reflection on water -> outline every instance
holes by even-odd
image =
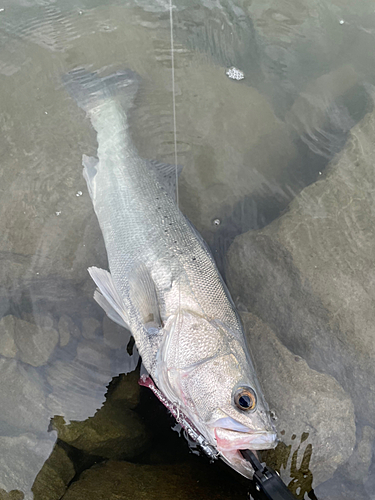
[[[276,451],[262,454],[301,499],[313,488],[318,499],[374,498],[375,466],[373,455],[375,434],[374,261],[374,203],[375,117],[373,110],[375,12],[372,2],[283,0],[179,1],[175,8],[175,46],[178,161],[184,168],[180,178],[180,206],[209,243],[243,317],[257,370],[276,421],[281,441]],[[137,386],[137,372],[124,377],[129,337],[105,317],[92,299],[94,288],[86,269],[91,265],[107,268],[105,248],[81,172],[81,155],[96,155],[96,137],[87,120],[62,87],[61,76],[75,67],[113,71],[130,67],[143,77],[130,123],[132,138],[142,157],[174,163],[168,3],[148,0],[61,2],[30,0],[5,0],[0,6],[1,154],[0,281],[0,498],[23,498],[16,490],[23,491],[26,499],[46,499],[60,499],[97,498],[104,492],[111,498],[141,495],[140,483],[149,497],[212,498],[213,483],[218,498],[245,498],[246,483],[221,464],[209,465],[205,459],[189,455],[185,441],[170,431],[170,421],[152,396]],[[225,71],[233,65],[245,73],[242,81],[229,80]]]

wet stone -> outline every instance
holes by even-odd
[[[126,375],[121,375],[117,377],[112,381],[106,397],[107,400],[111,406],[115,406],[133,409],[138,405],[140,398],[140,393],[141,389],[138,383],[139,377],[139,370],[136,370]]]
[[[277,418],[275,422],[281,441],[275,450],[271,450],[262,454],[270,466],[280,471],[281,476],[295,494],[299,494],[303,491],[308,493],[317,485],[331,478],[338,466],[346,462],[353,450],[355,443],[355,432],[354,409],[350,397],[342,388],[333,377],[318,372],[310,368],[304,359],[297,357],[284,346],[269,327],[252,314],[244,313],[242,316],[249,344],[251,348],[257,373],[261,382],[267,402]]]
[[[10,492],[6,492],[5,490],[0,488],[0,500],[23,500],[24,498],[24,493],[18,490],[11,490]]]
[[[113,407],[106,403],[95,415],[82,422],[73,421],[67,425],[62,417],[54,417],[53,422],[53,426],[58,432],[59,439],[68,444],[88,454],[105,458],[128,459],[132,459],[143,452],[148,445],[149,438],[148,433],[139,416],[130,409],[120,409]]]
[[[55,445],[54,449],[38,474],[32,487],[32,491],[34,495],[34,500],[60,500],[74,476],[75,472],[74,466],[72,462],[69,458],[65,450],[60,445]]]
[[[104,498],[108,500],[128,499],[137,500],[232,500],[246,497],[246,488],[241,481],[228,480],[222,469],[199,460],[195,461],[170,465],[143,465],[124,462],[109,461],[108,463],[93,467],[82,474],[77,482],[72,483],[62,500],[100,500]]]
[[[17,352],[17,347],[14,340],[15,330],[15,325],[16,319],[13,315],[8,315],[1,318],[0,323],[0,355],[10,358],[14,358]]]
[[[19,350],[20,359],[24,362],[36,367],[46,364],[57,344],[59,339],[58,331],[51,327],[44,327],[16,318],[15,327],[15,342]]]

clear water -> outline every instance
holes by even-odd
[[[375,499],[374,428],[375,331],[373,317],[375,290],[373,265],[375,196],[373,115],[375,7],[372,1],[238,0],[174,1],[178,163],[184,166],[179,185],[181,210],[191,219],[210,246],[248,326],[250,345],[282,439],[277,452],[262,457],[282,474],[297,496],[324,499]],[[91,265],[106,268],[105,249],[81,172],[81,154],[96,155],[96,137],[87,120],[62,86],[61,76],[77,67],[110,72],[130,67],[142,76],[142,85],[130,118],[132,138],[142,157],[174,163],[168,2],[160,0],[94,1],[4,0],[0,5],[1,158],[0,181],[0,327],[0,487],[4,498],[19,498],[14,490],[22,490],[28,500],[37,474],[44,479],[34,488],[35,498],[79,498],[72,488],[95,463],[121,458],[145,468],[131,491],[134,499],[148,482],[158,491],[174,480],[176,489],[165,494],[165,498],[205,498],[245,498],[247,483],[224,466],[191,454],[184,440],[169,429],[173,424],[150,394],[142,390],[140,406],[123,403],[132,416],[120,423],[134,422],[138,440],[125,457],[111,441],[109,451],[63,433],[57,415],[68,421],[84,421],[102,407],[110,380],[122,373],[127,344],[92,299],[94,288],[86,269]],[[245,73],[242,81],[229,80],[225,71],[233,66]],[[95,484],[95,468],[85,484]],[[44,465],[53,450],[54,461]]]

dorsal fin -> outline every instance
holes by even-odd
[[[170,196],[174,199],[176,199],[176,166],[174,165],[168,164],[154,160],[150,160],[149,162],[154,170],[157,172],[158,179],[161,184],[167,191]],[[183,168],[181,165],[177,165],[177,173],[178,178]]]

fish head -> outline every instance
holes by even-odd
[[[222,324],[185,311],[176,321],[162,352],[162,369],[157,371],[164,373],[158,382],[160,388],[173,403],[177,404],[180,408],[210,444],[216,447],[222,458],[237,471],[248,477],[252,476],[253,471],[249,463],[242,457],[240,450],[248,449],[255,450],[274,448],[277,442],[277,435],[251,359],[246,347],[242,330],[226,327]]]

